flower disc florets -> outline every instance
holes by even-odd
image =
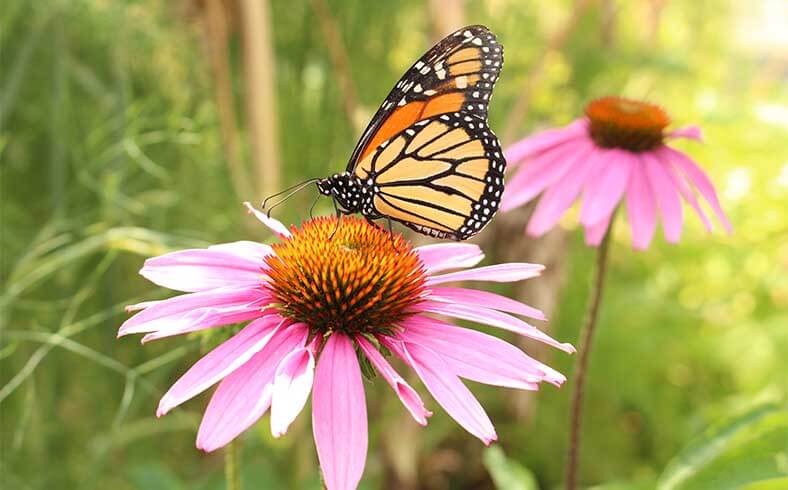
[[[603,148],[620,148],[634,152],[641,152],[651,150],[663,144],[664,136],[664,129],[670,124],[670,119],[664,110],[656,105],[634,100],[617,97],[604,97],[590,102],[584,110],[590,122],[590,136],[597,145]]]
[[[423,299],[426,275],[418,255],[400,234],[392,234],[360,219],[346,216],[337,227],[336,218],[318,218],[305,223],[300,229],[292,228],[292,236],[273,246],[274,253],[266,257],[264,270],[270,279],[268,285],[283,316],[305,324],[316,334],[337,331],[348,333],[384,333],[391,330],[398,322],[411,314],[412,307]]]

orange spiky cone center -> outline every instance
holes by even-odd
[[[651,150],[663,144],[665,128],[670,124],[669,116],[662,108],[656,105],[630,99],[615,97],[604,97],[590,102],[586,107],[585,112],[590,122],[590,136],[597,145],[604,148],[619,148],[635,152],[642,152]]]
[[[293,227],[293,236],[273,246],[275,253],[266,257],[264,270],[269,278],[268,285],[283,316],[295,321],[305,323],[316,335],[337,331],[348,333],[386,333],[396,326],[398,322],[413,313],[412,307],[421,301],[425,288],[426,275],[419,257],[410,244],[399,234],[392,234],[358,218],[346,217],[337,225],[337,218],[317,218],[305,223],[300,229]]]

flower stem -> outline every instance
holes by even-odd
[[[578,348],[579,352],[573,387],[570,418],[570,434],[568,448],[566,475],[566,490],[576,490],[577,477],[583,402],[585,383],[591,349],[604,287],[607,265],[610,238],[613,223],[611,219],[611,223],[597,251],[595,273],[590,298]]]
[[[231,441],[225,448],[225,468],[226,490],[241,490],[241,485],[240,476],[239,445],[238,441]]]

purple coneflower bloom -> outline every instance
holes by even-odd
[[[492,325],[538,340],[571,353],[575,348],[553,339],[515,315],[544,320],[540,310],[496,294],[442,284],[466,280],[512,282],[539,276],[542,265],[513,263],[473,268],[484,256],[476,245],[451,243],[413,248],[401,235],[392,235],[360,219],[319,218],[290,229],[248,206],[250,210],[282,239],[272,246],[245,241],[174,252],[147,260],[140,273],[155,284],[189,293],[171,298],[132,306],[129,310],[143,310],[122,324],[118,335],[145,333],[142,342],[250,320],[249,324],[194,364],[162,398],[156,415],[162,415],[217,383],[197,434],[197,447],[209,452],[225,445],[257,421],[269,409],[272,435],[281,436],[305,405],[311,390],[313,432],[325,483],[330,490],[355,488],[361,478],[367,453],[367,415],[360,362],[370,364],[391,387],[418,424],[425,425],[430,414],[419,395],[390,364],[386,354],[392,353],[415,371],[434,398],[463,428],[489,445],[497,435],[485,410],[459,378],[500,386],[536,391],[541,381],[560,386],[566,377],[506,342],[485,333],[460,327],[430,315],[435,314]]]
[[[550,230],[582,192],[580,222],[584,227],[587,244],[595,246],[600,243],[620,202],[625,199],[628,220],[632,231],[633,247],[646,250],[653,237],[659,212],[666,241],[676,243],[680,238],[683,220],[682,197],[694,208],[708,231],[713,226],[698,202],[696,191],[706,200],[729,234],[732,228],[720,205],[713,184],[703,170],[685,154],[668,146],[665,139],[677,138],[702,139],[700,128],[692,126],[665,132],[670,120],[666,113],[657,105],[616,97],[605,97],[591,102],[585,109],[586,117],[576,120],[564,128],[548,130],[531,136],[511,145],[505,153],[510,164],[520,164],[520,170],[508,181],[501,208],[505,211],[515,208],[542,194],[527,227],[528,235],[539,236]]]

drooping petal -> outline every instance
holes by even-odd
[[[579,194],[589,176],[601,164],[600,151],[590,151],[581,155],[574,161],[570,170],[556,184],[552,186],[542,195],[526,228],[527,233],[532,236],[540,236],[550,230],[558,221],[565,211],[569,209]]]
[[[594,225],[585,227],[585,241],[588,246],[599,246],[608,230],[613,215],[612,213]]]
[[[570,143],[552,149],[540,155],[521,168],[514,177],[508,181],[502,200],[501,209],[504,213],[529,201],[556,183],[573,169],[577,162],[584,158],[594,149],[593,145],[586,141],[570,142]]]
[[[452,373],[450,368],[440,356],[429,348],[415,344],[408,344],[392,339],[382,339],[386,346],[404,360],[417,374],[435,399],[454,420],[470,433],[478,438],[486,445],[496,440],[497,436],[494,428],[488,416],[479,402],[457,376]]]
[[[703,135],[700,127],[693,125],[684,127],[678,128],[668,133],[667,136],[669,138],[685,138],[695,140],[701,142],[703,141]]]
[[[328,339],[319,359],[315,375],[313,393],[313,432],[324,480],[328,490],[338,490],[355,489],[361,478],[366,461],[368,438],[367,417],[364,393],[359,365],[351,340],[342,333],[334,333]]]
[[[665,159],[667,155],[658,151],[656,155],[674,185],[681,195],[691,206],[696,212],[707,231],[711,232],[713,228],[711,222],[704,211],[701,207],[695,195],[695,192],[688,183],[686,179],[674,165],[670,161]]]
[[[515,165],[527,158],[533,157],[559,145],[565,144],[569,141],[587,135],[587,122],[583,119],[578,119],[566,126],[561,128],[547,130],[534,134],[507,147],[505,151],[505,156],[510,165]]]
[[[160,401],[156,415],[160,417],[175,407],[197,395],[227,376],[247,362],[253,355],[262,350],[275,333],[277,328],[284,321],[277,315],[272,315],[252,322],[231,338],[218,346],[195,363],[167,392]]]
[[[415,248],[424,266],[427,273],[433,273],[445,270],[470,267],[474,266],[484,258],[484,254],[478,246],[474,244],[460,243],[448,243],[446,244],[437,244],[427,245]]]
[[[316,351],[318,347],[317,336],[307,347],[295,349],[280,362],[275,372],[273,384],[270,422],[272,435],[277,438],[286,433],[290,425],[305,406],[311,390],[313,381]]]
[[[653,237],[656,226],[656,213],[654,197],[643,167],[643,161],[640,166],[633,168],[627,190],[627,215],[632,232],[633,248],[644,250],[648,247]]]
[[[559,387],[567,379],[555,370],[528,356],[515,346],[493,336],[474,330],[458,327],[439,320],[416,315],[403,322],[403,330],[396,335],[407,343],[414,343],[430,348],[441,356],[451,369],[458,376],[487,384],[529,390],[538,390],[538,383],[546,381]]]
[[[520,302],[501,295],[484,291],[471,289],[450,287],[432,287],[430,291],[429,299],[436,301],[443,301],[451,303],[480,306],[494,309],[506,312],[518,314],[531,318],[543,321],[547,319],[542,311]]]
[[[500,264],[428,277],[427,281],[427,285],[432,286],[440,283],[471,280],[501,282],[514,282],[539,276],[544,269],[544,265],[524,263],[508,263],[504,264]]]
[[[667,146],[663,146],[658,150],[667,154],[669,161],[673,162],[688,178],[712,208],[720,221],[728,233],[732,233],[732,226],[730,222],[722,209],[714,187],[711,181],[704,171],[694,162],[684,154]]]
[[[289,238],[293,235],[286,226],[277,220],[268,216],[264,213],[258,210],[248,202],[243,202],[244,206],[247,208],[248,212],[256,217],[260,221],[268,227],[275,233],[283,237]]]
[[[244,321],[259,316],[260,307],[269,301],[270,295],[260,289],[247,287],[225,288],[176,296],[150,305],[145,309],[124,322],[119,329],[118,336],[136,333],[156,332],[171,335],[232,323]]]
[[[427,425],[427,418],[433,414],[425,408],[422,399],[414,389],[401,377],[372,344],[362,336],[357,336],[355,340],[367,358],[375,368],[393,389],[405,407],[420,425]]]
[[[179,251],[147,259],[139,274],[158,285],[175,290],[190,292],[204,291],[222,287],[234,287],[251,286],[261,282],[263,275],[261,269],[263,262],[256,259],[240,256],[221,249],[212,249],[193,249]]]
[[[586,183],[580,217],[580,222],[585,226],[591,226],[610,216],[621,200],[627,186],[632,168],[638,163],[631,153],[616,149],[601,150],[601,159],[596,171],[589,176]]]
[[[257,421],[268,409],[271,403],[274,375],[277,366],[287,354],[303,345],[307,335],[307,328],[302,324],[295,324],[278,330],[262,350],[253,355],[251,359],[222,380],[212,397],[204,414],[197,436],[197,447],[207,452],[220,448],[228,443]]]
[[[494,310],[480,307],[430,301],[424,301],[418,306],[421,311],[445,315],[455,318],[469,320],[504,329],[542,342],[569,353],[574,353],[575,349],[571,344],[559,342],[533,326],[516,317]]]
[[[645,166],[646,173],[650,182],[655,198],[658,209],[662,218],[664,234],[665,238],[668,242],[675,243],[679,241],[681,235],[683,219],[683,212],[679,193],[666,171],[662,162],[658,161],[654,155],[644,153],[641,157]]]

